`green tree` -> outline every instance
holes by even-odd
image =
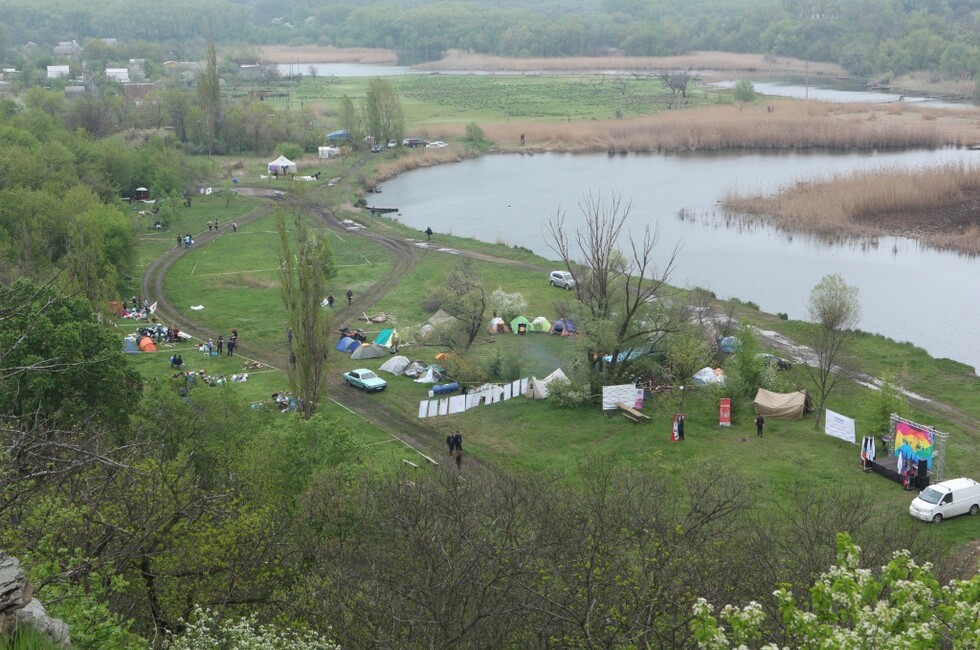
[[[339,118],[341,127],[348,132],[352,145],[356,148],[363,138],[364,134],[363,118],[360,112],[356,108],[352,100],[345,94],[341,99],[339,107]]]
[[[294,215],[293,228],[296,246],[294,251],[286,225],[286,213],[280,212],[277,217],[277,228],[280,240],[280,293],[287,315],[287,321],[294,334],[289,365],[290,385],[301,402],[302,413],[307,420],[312,417],[326,389],[326,363],[332,340],[330,320],[321,304],[326,294],[326,281],[337,274],[333,259],[326,241],[309,233],[299,212]]]
[[[734,88],[734,96],[737,101],[749,103],[755,100],[756,94],[754,87],[751,81],[747,79],[742,79],[737,82]]]
[[[221,120],[222,116],[221,105],[220,77],[218,71],[217,49],[214,41],[209,37],[207,44],[206,61],[204,69],[199,75],[197,81],[197,90],[198,98],[202,108],[203,120],[202,128],[209,157],[214,150],[216,137],[221,131]]]
[[[434,296],[441,309],[457,319],[454,325],[462,335],[458,342],[454,339],[445,342],[450,344],[454,342],[464,351],[470,347],[480,333],[487,306],[486,291],[473,263],[469,258],[465,258],[451,270],[440,287],[434,291]]]
[[[839,273],[826,276],[813,288],[808,305],[808,313],[812,324],[808,331],[808,350],[801,351],[800,358],[812,358],[813,363],[807,363],[802,366],[816,386],[818,398],[814,428],[818,430],[827,398],[847,371],[842,366],[846,359],[847,349],[854,335],[853,329],[860,320],[861,311],[857,288],[847,284]]]
[[[910,417],[909,403],[903,388],[903,378],[907,378],[907,373],[903,370],[898,372],[886,371],[881,374],[874,388],[868,391],[864,400],[867,422],[867,431],[872,435],[880,435],[886,433],[890,430],[891,415],[896,414],[902,417]]]
[[[401,141],[404,130],[404,117],[400,99],[390,82],[380,78],[375,78],[370,81],[364,101],[365,124],[369,135],[373,137],[376,143],[383,145],[390,140]]]
[[[954,580],[942,587],[935,577],[930,564],[918,565],[907,551],[900,551],[877,573],[860,565],[860,550],[845,532],[837,535],[837,564],[821,575],[809,590],[809,604],[801,605],[788,587],[781,587],[775,593],[781,620],[778,624],[767,620],[761,604],[753,602],[741,608],[728,605],[721,612],[724,628],[712,614],[713,607],[702,597],[695,606],[691,625],[700,648],[707,650],[723,650],[734,646],[742,648],[777,648],[788,647],[810,650],[828,648],[855,649],[884,647],[907,650],[942,648],[975,648],[980,634],[980,574],[968,580]]]

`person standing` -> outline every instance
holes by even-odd
[[[458,429],[453,436],[453,441],[457,454],[461,454],[462,450],[462,437]]]
[[[685,418],[683,415],[679,415],[677,421],[677,436],[679,441],[683,441],[685,434],[684,430],[685,428]]]
[[[216,349],[217,353],[220,357],[223,353],[224,340],[222,335],[219,335],[217,341],[217,345]]]
[[[433,233],[431,227],[427,227],[425,231],[425,235],[426,234],[429,241],[431,241],[431,237]]]
[[[455,448],[455,443],[454,436],[451,432],[448,436],[447,434],[446,442],[448,447],[448,452],[450,456],[452,456]]]
[[[227,356],[231,357],[234,353],[235,348],[237,347],[237,343],[236,339],[233,335],[229,340],[227,346]]]
[[[353,296],[353,294],[352,290],[348,289],[346,292],[346,296],[348,301],[348,305],[351,305]]]
[[[294,334],[292,328],[290,327],[287,331],[287,339],[290,350],[292,347],[292,341],[293,343]]]
[[[181,248],[183,240],[181,236],[179,234],[176,236],[177,242],[177,248]]]
[[[334,302],[335,300],[333,295],[329,294],[327,297],[327,302],[328,308],[333,309]]]
[[[238,226],[237,227],[237,222],[233,222],[232,225],[233,232],[237,232]]]
[[[755,420],[755,424],[757,429],[757,437],[763,437],[763,431],[765,420],[762,414],[758,414]]]

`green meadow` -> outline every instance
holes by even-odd
[[[680,483],[691,473],[733,468],[754,486],[762,509],[783,503],[795,488],[860,490],[897,517],[905,518],[913,494],[874,474],[861,472],[858,448],[815,431],[811,415],[799,422],[769,420],[764,438],[756,438],[750,399],[734,400],[732,427],[718,425],[718,391],[689,389],[683,395],[688,429],[684,443],[669,442],[671,416],[681,409],[679,390],[647,398],[643,409],[652,421],[637,424],[598,408],[560,409],[547,402],[520,398],[455,415],[424,419],[429,453],[439,460],[447,431],[463,430],[468,455],[492,466],[517,471],[562,472],[574,483],[582,460],[595,455],[613,462],[656,468]],[[192,344],[181,347],[186,367],[226,376],[242,371],[242,358],[282,359],[286,353],[285,322],[278,291],[279,246],[273,211],[262,200],[239,197],[228,205],[217,197],[198,201],[180,214],[172,230],[199,232],[214,217],[225,224],[255,211],[268,211],[232,234],[228,228],[221,237],[185,252],[171,268],[165,283],[168,299],[207,330],[190,333],[201,340],[238,329],[242,344],[239,357],[207,357]],[[922,350],[875,335],[860,334],[855,348],[857,365],[867,372],[908,369],[908,387],[926,396],[935,395],[969,415],[980,418],[980,406],[974,398],[978,379],[964,365],[929,358]],[[450,252],[419,250],[417,264],[369,309],[372,314],[384,311],[405,342],[399,353],[431,364],[444,349],[414,340],[420,327],[431,314],[427,299],[461,258]],[[522,265],[473,260],[488,293],[497,288],[525,295],[529,305],[526,316],[554,318],[570,294],[547,285],[545,272],[554,264],[519,248],[440,235],[437,244],[448,249],[465,249],[517,262]],[[574,375],[585,355],[575,339],[531,333],[524,336],[482,334],[469,355],[483,365],[494,357],[510,359],[522,376],[543,376],[558,367]],[[347,287],[357,294],[390,274],[395,265],[386,249],[353,231],[323,230],[339,270],[329,286],[340,308]],[[322,409],[329,418],[356,433],[370,451],[370,463],[379,471],[395,471],[407,459],[419,461],[418,455],[397,441],[398,431],[387,431],[347,410],[344,403],[350,389],[332,391]],[[913,419],[952,433],[947,449],[946,477],[975,474],[980,451],[977,433],[952,416],[913,409]],[[385,408],[413,418],[431,386],[384,374],[389,390],[367,397]],[[227,391],[230,399],[266,403],[272,393],[289,389],[287,378],[278,368],[249,371],[249,381],[213,388]],[[852,382],[841,382],[827,406],[856,419],[861,436],[868,390]],[[358,211],[343,214],[372,232],[417,241],[422,235],[393,220]],[[739,305],[739,318],[799,339],[803,325]],[[166,380],[173,372],[166,361],[173,349],[163,346],[157,354],[130,355],[145,377]],[[976,538],[974,519],[961,517],[929,529],[939,538],[958,545]],[[329,372],[338,375],[358,365],[377,369],[385,359],[353,362],[337,351],[329,357]],[[145,236],[141,264],[171,247],[168,237],[151,233]],[[316,189],[311,195],[325,204],[342,205],[351,188],[344,185]],[[342,324],[366,329],[371,336],[384,326],[355,320],[358,315],[336,310],[332,313],[334,330]],[[786,374],[792,384],[807,385],[803,369],[795,368]]]

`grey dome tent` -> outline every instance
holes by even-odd
[[[351,355],[351,359],[365,359],[380,358],[387,355],[387,349],[379,345],[372,343],[368,344],[363,344],[354,349]]]

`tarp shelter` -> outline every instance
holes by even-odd
[[[705,367],[700,370],[691,377],[694,383],[700,386],[704,386],[712,384],[719,384],[724,383],[725,377],[721,368],[713,369],[709,367]]]
[[[436,383],[441,380],[445,371],[442,367],[437,364],[433,364],[425,368],[425,369],[422,373],[415,381],[418,383]]]
[[[518,316],[510,321],[510,325],[511,331],[515,333],[519,333],[528,331],[530,325],[530,321],[524,316]],[[521,327],[523,324],[523,328]]]
[[[530,324],[529,331],[534,332],[550,332],[552,325],[546,317],[540,316],[534,319]]]
[[[268,168],[269,173],[297,173],[297,165],[284,156],[280,155],[277,159],[269,163]]]
[[[352,352],[360,343],[354,339],[346,336],[341,339],[335,347],[336,350],[344,352]]]
[[[564,319],[557,319],[552,325],[549,333],[564,336],[574,336],[576,331],[574,325],[570,320]]]
[[[376,345],[388,348],[397,340],[397,332],[392,328],[387,328],[380,331],[373,343]]]
[[[141,352],[154,352],[157,350],[156,346],[153,341],[149,336],[143,336],[137,341],[137,346]]]
[[[329,133],[328,133],[326,137],[328,141],[333,142],[342,142],[346,141],[350,139],[350,133],[346,130],[339,130]]]
[[[510,332],[510,329],[506,322],[500,317],[493,317],[490,321],[488,328],[488,333],[493,334],[501,332]]]
[[[441,308],[435,313],[421,326],[420,331],[423,336],[427,336],[432,333],[435,329],[447,323],[457,320],[456,318],[443,310]]]
[[[735,336],[728,336],[718,340],[718,348],[721,353],[731,354],[737,351],[741,346],[741,342]]]
[[[380,358],[386,356],[388,353],[387,349],[379,345],[371,343],[373,344],[360,344],[351,354],[351,359],[367,359]]]
[[[754,400],[755,414],[778,419],[801,420],[805,411],[812,410],[812,404],[805,390],[789,393],[776,393],[759,388]]]
[[[380,370],[396,375],[402,374],[411,361],[408,358],[400,355],[396,356],[393,356],[380,366]]]
[[[568,381],[567,377],[560,368],[559,368],[544,378],[539,380],[535,376],[530,379],[525,396],[531,399],[544,399],[548,397],[548,385],[555,380]]]
[[[320,146],[318,149],[318,154],[320,159],[329,159],[334,157],[338,157],[341,155],[341,151],[339,147],[324,146]]]

